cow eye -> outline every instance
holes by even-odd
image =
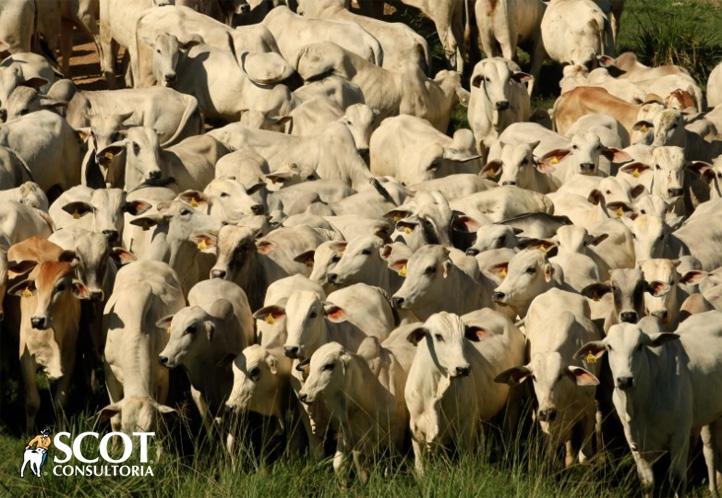
[[[334,363],[326,363],[322,368],[323,371],[331,371],[334,369],[335,365]]]
[[[340,261],[341,257],[337,255],[334,255],[331,259],[332,262],[336,262]]]
[[[436,267],[432,266],[427,268],[426,268],[424,272],[427,275],[431,275],[435,273],[436,269]]]
[[[315,319],[318,315],[319,314],[315,311],[311,311],[309,314],[309,317],[313,319]]]
[[[444,342],[444,340],[443,336],[439,334],[435,334],[435,340],[438,342]]]
[[[195,334],[197,330],[197,327],[194,325],[190,325],[192,326],[187,327],[185,331],[186,334]]]
[[[371,250],[369,249],[365,249],[360,253],[363,255],[371,255]]]
[[[572,149],[574,150],[578,150],[578,146],[576,145],[572,145]]]
[[[249,377],[254,381],[259,379],[261,374],[261,370],[257,367],[253,367],[249,372]]]
[[[657,170],[661,170],[661,167],[657,164],[656,163],[655,167]]]
[[[138,154],[140,150],[140,148],[138,144],[137,143],[133,143],[133,150],[134,154]]]
[[[610,352],[613,350],[611,346],[612,345],[606,345],[606,350]]]
[[[220,197],[225,198],[229,197],[229,194],[226,192],[222,192],[220,195]]]
[[[115,132],[111,135],[111,139],[113,142],[118,141],[122,138],[120,132]]]
[[[27,108],[24,108],[20,110],[18,114],[20,115],[24,115],[28,113],[29,112]]]
[[[534,267],[529,267],[524,271],[528,274],[534,274],[536,272],[536,268]]]
[[[611,190],[606,190],[606,194],[610,195],[611,194]]]
[[[187,216],[192,214],[192,212],[191,210],[187,208],[184,208],[180,210],[180,214],[183,216]]]
[[[65,282],[60,282],[56,287],[56,291],[58,292],[62,292],[66,289],[66,285]]]

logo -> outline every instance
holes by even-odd
[[[150,438],[156,435],[152,432],[133,432],[132,436],[121,432],[111,432],[101,436],[98,432],[84,432],[74,436],[68,432],[58,432],[51,440],[49,428],[45,428],[25,446],[23,463],[20,469],[20,476],[24,477],[26,468],[29,464],[31,472],[37,477],[41,477],[42,469],[47,460],[50,446],[54,446],[55,450],[53,459],[52,475],[60,477],[85,476],[83,477],[101,477],[153,476],[153,468],[149,463],[148,452]],[[128,462],[136,446],[138,450],[138,461]]]
[[[46,427],[37,435],[33,439],[29,441],[25,447],[23,461],[20,471],[20,476],[24,477],[25,470],[28,464],[30,464],[30,471],[37,477],[41,476],[42,469],[47,459],[48,451],[52,443],[50,436],[50,429]]]

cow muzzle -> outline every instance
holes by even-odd
[[[617,377],[615,383],[617,388],[621,390],[627,390],[632,388],[635,384],[634,378],[631,376],[621,376]]]
[[[34,316],[30,319],[32,328],[40,330],[45,330],[49,328],[49,321],[47,317],[43,316]]]
[[[465,365],[461,366],[456,366],[450,376],[453,378],[462,377],[467,377],[470,373],[471,369],[469,365]]]
[[[300,347],[298,346],[284,346],[284,354],[288,357],[294,359],[299,358],[300,352]]]
[[[555,408],[549,408],[538,411],[538,417],[539,421],[544,422],[552,422],[557,419],[558,413]]]
[[[620,313],[620,318],[622,322],[634,324],[638,322],[639,316],[638,318],[638,313],[635,311],[627,311]]]
[[[509,109],[510,105],[509,101],[505,100],[503,101],[499,101],[495,103],[495,108],[500,111],[503,111]]]

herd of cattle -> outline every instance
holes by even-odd
[[[683,67],[645,67],[631,52],[612,58],[623,0],[402,0],[433,19],[450,68],[431,76],[428,42],[405,24],[384,20],[385,2],[332,0],[299,0],[297,6],[237,0],[103,0],[46,1],[4,0],[0,5],[0,47],[11,54],[0,63],[0,285],[4,343],[19,349],[8,368],[22,380],[27,432],[33,431],[41,403],[37,372],[49,380],[53,407],[59,421],[72,387],[93,386],[92,365],[102,365],[109,403],[98,412],[118,431],[151,430],[176,411],[168,389],[171,368],[188,374],[191,398],[207,429],[232,450],[237,444],[227,420],[249,411],[274,418],[281,432],[301,424],[311,455],[323,455],[324,441],[335,437],[334,470],[367,478],[369,460],[380,453],[403,454],[410,435],[416,469],[422,473],[425,457],[443,447],[474,448],[485,424],[531,397],[535,421],[569,466],[605,450],[602,419],[619,420],[646,495],[654,489],[653,461],[669,454],[668,478],[683,495],[691,450],[701,447],[714,497],[722,475],[722,133],[722,68],[718,65],[703,90]],[[75,29],[92,36],[110,89],[124,82],[127,88],[86,91],[67,78]],[[545,58],[564,65],[560,96],[550,111],[531,114],[530,95]],[[449,129],[452,108],[466,106],[470,129]],[[518,44],[531,54],[531,74],[523,73],[515,61]],[[471,39],[487,55],[470,68]],[[120,47],[125,58],[122,72],[115,69]]]

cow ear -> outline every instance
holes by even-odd
[[[603,194],[599,190],[595,189],[589,193],[587,200],[591,204],[596,205],[600,205],[605,206],[605,199]]]
[[[633,159],[629,154],[622,150],[614,147],[607,148],[603,148],[602,155],[612,162],[617,163],[627,162]]]
[[[637,185],[631,189],[630,194],[633,200],[634,199],[635,199],[644,193],[646,189],[644,185],[639,184],[641,185]]]
[[[137,260],[137,257],[131,252],[121,247],[113,247],[111,253],[112,258],[118,266],[122,266]]]
[[[315,250],[309,250],[295,257],[293,261],[304,264],[306,267],[311,268],[314,266]]]
[[[509,262],[503,262],[492,266],[488,268],[488,271],[497,276],[498,278],[505,279],[508,273],[508,268]]]
[[[206,197],[202,193],[195,190],[187,190],[179,194],[178,198],[182,201],[188,204],[194,208],[207,207],[208,201]]]
[[[333,251],[339,254],[343,254],[345,251],[347,247],[348,243],[345,241],[340,241],[331,244],[330,247]]]
[[[634,131],[638,131],[644,133],[645,133],[651,128],[653,128],[654,124],[650,122],[645,120],[641,120],[639,121],[635,122],[632,128]]]
[[[45,78],[35,76],[37,77],[32,77],[23,81],[20,85],[36,89],[38,89],[45,85],[46,85],[50,82]]]
[[[543,239],[531,238],[524,238],[519,241],[518,246],[519,249],[536,249],[548,253],[552,248],[556,248],[556,244],[552,241],[547,240]]]
[[[588,239],[587,238],[586,243],[585,245],[590,246],[596,246],[601,243],[609,237],[609,233],[603,233],[596,236],[590,235]]]
[[[596,301],[600,300],[604,295],[611,291],[611,287],[607,284],[598,282],[598,283],[589,284],[581,290],[581,294],[586,297]]]
[[[231,365],[235,360],[238,355],[235,353],[228,353],[221,359],[216,363],[216,366],[221,368],[224,367]]]
[[[651,171],[651,167],[638,161],[636,162],[629,163],[619,168],[619,171],[630,175],[635,178],[639,178],[643,174],[646,172]]]
[[[384,218],[395,223],[402,219],[407,217],[411,215],[411,211],[406,210],[402,209],[393,209],[384,214]]]
[[[525,366],[521,366],[517,367],[513,367],[503,371],[494,378],[494,382],[514,386],[521,384],[524,381],[532,376],[532,372],[531,369]]]
[[[96,154],[97,160],[101,166],[108,167],[115,156],[120,155],[125,149],[126,139],[120,141],[113,144],[107,146]]]
[[[601,358],[606,351],[606,344],[602,341],[590,341],[581,347],[575,354],[575,358],[587,361],[587,362],[592,363],[596,361]]]
[[[324,303],[324,313],[327,319],[333,323],[340,323],[346,321],[348,317],[345,311],[340,307],[330,303]]]
[[[497,178],[501,174],[503,167],[503,162],[498,160],[494,160],[488,162],[481,170],[479,176],[486,178],[493,179]]]
[[[123,207],[123,211],[128,213],[134,216],[140,215],[151,209],[152,205],[150,203],[140,200],[136,200],[134,201],[127,201]]]
[[[406,277],[408,270],[407,264],[408,266],[408,260],[403,259],[393,262],[390,266],[390,268],[397,273],[400,277]]]
[[[75,263],[76,265],[79,258],[75,251],[71,250],[63,250],[57,258],[59,262]]]
[[[159,224],[163,221],[163,216],[157,213],[156,214],[137,217],[129,221],[130,224],[141,227],[145,231]]]
[[[217,236],[213,234],[209,233],[202,233],[200,234],[195,234],[190,237],[190,240],[195,243],[198,250],[203,253],[212,254],[217,254]]]
[[[267,255],[275,249],[275,245],[273,242],[267,241],[259,241],[256,243],[257,251],[258,253],[262,255]]]
[[[482,226],[480,222],[469,216],[463,215],[455,217],[453,224],[453,229],[458,232],[465,233],[475,233]]]
[[[469,91],[465,89],[460,85],[458,85],[455,90],[459,103],[462,107],[468,107],[471,95]]]
[[[551,282],[555,272],[555,270],[554,266],[550,263],[545,263],[543,267],[544,271],[544,276],[546,283]]]
[[[686,167],[704,179],[708,183],[714,180],[715,176],[712,164],[702,161],[694,161]]]
[[[570,149],[556,149],[546,153],[539,161],[537,167],[540,172],[545,173],[549,173],[555,169],[557,164],[562,160],[570,153]]]
[[[93,210],[92,206],[87,203],[78,201],[65,204],[62,209],[69,214],[72,215],[73,219],[78,219],[83,216],[89,213]]]
[[[7,294],[12,295],[19,297],[30,297],[36,293],[36,288],[34,280],[22,280],[11,287],[7,292]]]
[[[522,84],[531,82],[534,80],[533,76],[529,74],[524,72],[519,71],[512,74],[512,79],[513,79],[519,83],[523,83]]]
[[[280,319],[285,317],[285,308],[275,305],[270,306],[266,306],[256,311],[253,315],[254,318],[258,320],[262,320],[267,323],[272,324],[276,321]]]
[[[419,326],[409,332],[407,336],[407,340],[411,343],[416,346],[423,338],[429,334],[428,330],[423,326]]]
[[[600,383],[597,377],[587,370],[581,367],[573,366],[568,366],[567,371],[568,375],[572,378],[578,386],[595,386],[600,384]]]
[[[178,413],[178,411],[170,406],[158,403],[156,403],[155,406],[159,413],[163,415],[176,414]]]
[[[15,278],[21,275],[25,275],[34,269],[37,264],[37,261],[29,260],[24,260],[20,261],[8,261],[8,270],[16,275],[12,278]]]
[[[98,414],[100,420],[107,420],[120,413],[121,411],[121,402],[113,403],[107,405],[100,410]]]
[[[81,143],[85,143],[88,139],[92,137],[92,129],[89,127],[82,127],[75,130],[78,137],[81,142]]]
[[[657,347],[671,341],[677,340],[681,337],[677,334],[668,332],[660,332],[662,333],[651,334],[649,337],[649,346],[653,347]]]
[[[72,290],[73,294],[77,299],[82,300],[88,300],[91,298],[89,289],[80,281],[74,279],[72,283]]]
[[[699,284],[702,280],[708,276],[707,272],[700,270],[691,270],[686,273],[681,277],[680,281],[684,284]]]
[[[481,327],[467,325],[465,328],[465,337],[469,340],[473,342],[479,342],[489,338],[493,335],[489,331]]]
[[[158,320],[155,325],[159,328],[165,330],[169,329],[172,321],[173,316],[172,314],[164,317]]]
[[[653,281],[648,283],[647,293],[648,291],[652,296],[657,297],[661,297],[666,295],[672,289],[668,283],[659,281]]]

